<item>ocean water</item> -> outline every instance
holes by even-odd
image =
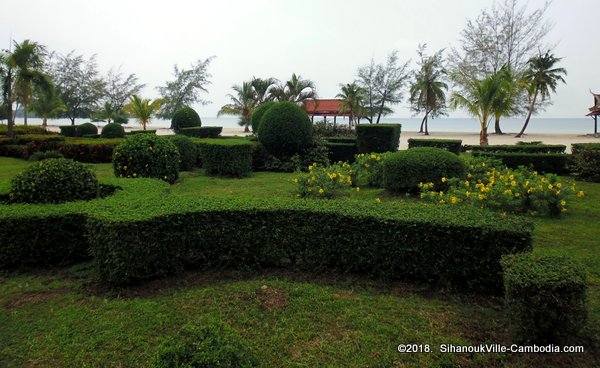
[[[583,118],[532,118],[526,131],[530,133],[571,134],[593,134],[594,124],[592,118]],[[464,118],[441,118],[429,120],[429,132],[479,132],[479,124],[476,119]],[[225,128],[239,128],[237,117],[202,117],[202,126],[221,126]],[[385,117],[381,119],[381,123],[402,123],[402,131],[418,131],[421,122],[420,118]],[[506,133],[516,133],[520,131],[525,118],[509,118],[501,120],[501,128]],[[150,122],[147,129],[170,128],[170,121],[155,119]],[[54,119],[48,121],[48,125],[71,125],[70,119]],[[34,125],[41,125],[41,119],[35,118],[29,118],[28,123]],[[137,129],[140,125],[133,119],[125,126]],[[336,124],[347,124],[349,119],[339,118]],[[76,119],[76,125],[85,122],[89,122],[89,119]],[[16,124],[23,124],[23,118],[16,118]],[[488,132],[493,133],[493,122],[489,126]],[[106,124],[101,122],[96,124],[101,127]],[[315,122],[323,119],[315,118]],[[364,120],[360,123],[369,123]]]

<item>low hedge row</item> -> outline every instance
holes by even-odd
[[[505,165],[511,168],[516,168],[519,166],[531,167],[535,170],[544,173],[552,173],[560,175],[565,175],[570,173],[570,166],[572,162],[572,156],[567,154],[554,154],[532,153],[506,153],[488,152],[474,151],[472,156],[479,157],[487,157],[502,160]]]
[[[209,126],[204,127],[195,127],[183,128],[179,130],[179,133],[190,137],[201,138],[217,138],[221,134],[223,127]]]
[[[358,154],[358,149],[355,143],[333,142],[329,141],[326,146],[329,151],[329,158],[330,162],[339,162],[339,161],[351,163],[355,161],[355,155]]]
[[[529,251],[532,245],[532,224],[526,220],[509,218],[499,221],[499,215],[469,207],[444,208],[418,203],[380,203],[341,201],[334,202],[273,199],[230,198],[173,196],[168,194],[168,184],[152,179],[111,179],[102,182],[123,188],[111,196],[87,202],[74,202],[56,205],[0,205],[0,268],[4,269],[22,264],[33,265],[67,261],[63,257],[53,258],[47,254],[75,254],[73,261],[89,250],[101,280],[113,285],[123,285],[180,271],[185,267],[221,267],[250,268],[276,266],[318,271],[333,269],[344,272],[357,272],[387,278],[406,278],[488,290],[500,290],[502,282],[500,259],[503,255]]]
[[[595,182],[600,182],[600,144],[578,144],[577,147],[574,143],[573,148],[573,168],[578,174],[580,179]]]
[[[587,281],[585,272],[578,264],[564,257],[541,257],[528,254],[507,256],[502,261],[504,271],[505,301],[512,324],[512,328],[517,342],[542,344],[565,341],[570,338],[576,337],[585,324],[587,315],[586,300]]]
[[[355,137],[327,137],[323,138],[328,142],[333,143],[349,143],[356,144],[357,140],[357,138]]]
[[[125,135],[143,134],[156,134],[157,130],[132,130],[130,131],[125,133]]]
[[[462,150],[462,140],[446,139],[418,139],[412,138],[408,140],[408,149],[419,147],[431,147],[443,149],[451,152],[456,154],[460,154]]]
[[[28,159],[30,155],[29,151],[29,147],[26,145],[1,144],[0,144],[0,156],[5,157],[10,157],[24,159]]]
[[[51,132],[47,131],[44,127],[40,126],[32,125],[13,125],[13,135],[33,134],[52,134]],[[0,124],[0,136],[6,136],[8,132],[8,125]]]
[[[401,132],[401,124],[361,124],[356,126],[357,140],[358,149],[360,153],[379,153],[393,151],[397,151],[399,144]]]
[[[253,143],[247,140],[237,139],[204,139],[206,140],[197,141],[196,144],[201,163],[207,175],[212,175],[242,177],[248,176],[252,172],[253,152]]]
[[[572,144],[572,154],[577,155],[582,149],[600,150],[600,143],[576,143]]]
[[[532,144],[531,144],[518,144],[514,145],[465,145],[465,150],[476,152],[512,153],[527,153],[534,154],[532,153],[545,154],[556,154],[565,153],[566,149],[565,145]]]
[[[61,153],[65,158],[69,158],[77,161],[91,163],[107,163],[112,162],[112,157],[114,149],[117,145],[123,141],[122,139],[115,139],[105,140],[97,139],[98,142],[91,142],[84,140],[80,143],[66,143],[59,146],[57,151]]]
[[[76,137],[77,135],[77,125],[69,125],[67,126],[60,126],[60,134],[66,137]]]

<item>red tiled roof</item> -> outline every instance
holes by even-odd
[[[303,101],[304,108],[309,115],[319,115],[328,114],[342,116],[348,115],[347,113],[339,111],[340,107],[341,100],[335,99],[312,99]]]

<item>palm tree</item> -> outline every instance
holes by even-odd
[[[243,82],[242,86],[236,85],[232,87],[238,94],[235,96],[231,94],[226,95],[232,100],[232,103],[222,106],[217,115],[218,116],[225,114],[226,115],[237,115],[241,116],[241,122],[244,126],[244,132],[250,132],[249,128],[250,116],[253,110],[257,105],[257,94],[251,82]]]
[[[268,100],[273,99],[270,93],[271,89],[275,87],[279,81],[274,78],[261,79],[263,78],[252,78],[251,85],[256,95],[256,100],[257,106],[264,102]]]
[[[530,102],[526,119],[521,130],[515,137],[519,138],[522,136],[528,125],[532,114],[535,110],[538,96],[541,96],[541,103],[550,99],[550,92],[555,93],[558,82],[566,83],[562,75],[567,75],[566,69],[554,66],[563,58],[556,58],[549,50],[543,55],[541,54],[528,60],[528,68],[524,75],[523,80],[526,84]]]
[[[150,99],[141,99],[138,95],[134,95],[129,98],[130,102],[122,108],[127,113],[138,120],[143,126],[143,130],[146,130],[146,127],[149,123],[151,118],[160,110],[161,106],[165,101],[164,99],[156,99],[153,101]]]
[[[414,80],[410,88],[410,101],[412,109],[417,113],[425,112],[424,116],[422,120],[419,132],[428,135],[428,118],[431,114],[432,118],[441,115],[445,114],[446,104],[446,96],[444,90],[448,91],[448,85],[442,80],[447,73],[442,64],[442,51],[439,51],[430,57],[425,57],[424,52],[425,46],[419,46],[418,53],[421,57],[420,68],[414,75]]]
[[[48,77],[42,72],[44,47],[35,42],[31,42],[25,39],[21,44],[14,42],[15,49],[2,54],[0,57],[0,75],[2,78],[2,87],[8,118],[8,129],[7,136],[13,137],[14,116],[13,111],[13,104],[19,100],[23,105],[25,110],[25,124],[27,124],[27,113],[32,93],[34,88],[48,89],[50,85]]]
[[[306,99],[313,99],[317,97],[316,89],[314,83],[310,80],[301,78],[303,77],[294,73],[289,81],[282,85],[275,86],[271,90],[271,95],[279,101],[288,101],[293,102],[299,105]]]
[[[42,127],[47,128],[47,120],[50,118],[55,118],[67,111],[67,108],[57,95],[55,89],[53,88],[48,91],[39,90],[35,92],[30,107],[37,115],[43,119]]]
[[[460,80],[460,84],[464,87],[465,93],[454,92],[451,97],[450,104],[453,109],[460,107],[465,108],[469,114],[479,119],[480,127],[480,145],[488,145],[488,131],[489,122],[501,105],[501,101],[506,99],[506,80],[500,71],[488,76],[481,80],[476,78],[464,79]],[[454,78],[460,78],[455,75]]]
[[[501,80],[503,87],[501,92],[495,102],[494,109],[494,117],[495,121],[494,128],[496,134],[504,134],[500,128],[500,121],[501,117],[507,117],[518,112],[518,100],[522,95],[522,84],[517,80],[519,79],[512,71],[509,65],[503,65],[496,73]]]
[[[365,89],[361,87],[355,82],[351,83],[348,83],[344,85],[340,85],[341,89],[341,93],[337,94],[335,97],[341,99],[339,108],[340,112],[349,112],[350,115],[349,120],[349,126],[352,127],[354,120],[354,118],[360,116],[362,109],[363,111],[364,106],[366,91]]]

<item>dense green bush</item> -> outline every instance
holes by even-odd
[[[482,152],[505,153],[517,153],[558,154],[565,153],[566,149],[565,145],[530,144],[517,144],[515,145],[481,145],[465,146],[466,150],[474,152]]]
[[[259,144],[258,150],[253,151],[253,155],[261,155],[264,157],[257,157],[253,156],[253,166],[257,160],[262,160],[262,166],[257,166],[261,170],[280,172],[291,172],[304,170],[313,163],[317,163],[325,166],[329,165],[329,151],[324,140],[317,137],[314,140],[312,145],[302,149],[299,153],[295,154],[290,157],[286,156],[277,156],[270,154]]]
[[[329,141],[329,138],[356,138],[356,131],[352,128],[347,125],[343,124],[334,124],[330,121],[318,121],[313,123],[313,134],[318,137],[327,138]]]
[[[180,157],[178,149],[169,139],[155,135],[145,134],[138,134],[129,137],[123,142],[116,146],[113,153],[113,166],[114,172],[117,177],[123,177],[132,178],[141,177],[158,178],[172,184],[177,180],[179,171],[179,163]]]
[[[117,123],[111,123],[104,126],[101,131],[101,137],[104,138],[121,138],[125,137],[125,131],[122,125]]]
[[[187,367],[191,368],[214,367],[249,368],[258,366],[258,361],[256,357],[242,342],[241,338],[236,331],[220,322],[212,320],[207,320],[185,325],[176,336],[169,338],[160,345],[152,367],[157,368],[174,368]]]
[[[60,126],[60,134],[66,137],[76,137],[77,135],[77,129],[78,125],[69,125],[65,126]]]
[[[581,266],[564,257],[543,257],[527,255],[509,256],[502,258],[502,265],[504,270],[505,300],[515,336],[517,342],[542,344],[563,341],[569,338],[576,337],[585,324],[587,313],[586,304],[586,290],[587,286],[586,275]]]
[[[434,185],[442,187],[442,182],[443,178],[449,179],[466,175],[466,165],[458,156],[448,151],[436,148],[420,147],[387,155],[383,163],[383,169],[384,185],[385,189],[394,192],[401,192],[410,191],[418,188],[420,183],[434,183]]]
[[[10,157],[24,159],[28,159],[29,155],[29,150],[27,145],[2,144],[0,144],[0,156],[5,157]]]
[[[462,150],[462,140],[446,139],[418,139],[410,138],[408,141],[408,149],[419,147],[431,147],[443,149],[447,150],[458,155]]]
[[[574,158],[574,164],[575,170],[579,175],[581,179],[594,182],[600,182],[600,148],[596,149],[592,148],[579,148],[573,156]]]
[[[202,165],[207,175],[215,175],[241,177],[249,176],[252,171],[252,156],[253,144],[245,140],[223,139],[210,139],[198,144],[199,154],[201,158]]]
[[[258,135],[259,128],[260,124],[260,122],[265,112],[275,105],[276,105],[276,102],[272,101],[266,101],[257,107],[254,111],[251,116],[251,122],[252,132],[256,135]]]
[[[324,138],[327,142],[332,143],[351,143],[355,145],[357,140],[356,137],[326,137]]]
[[[574,155],[579,154],[580,150],[585,149],[600,150],[600,143],[575,143],[573,144],[572,145],[572,154]]]
[[[171,129],[173,129],[176,134],[181,134],[180,130],[184,128],[195,127],[201,126],[201,120],[197,112],[193,109],[189,107],[185,107],[176,111],[173,116],[171,120]]]
[[[177,147],[179,152],[180,157],[179,162],[179,171],[188,171],[192,170],[195,166],[197,161],[198,154],[197,150],[196,145],[189,137],[180,135],[176,135],[169,138]]]
[[[179,133],[190,137],[205,138],[217,138],[221,134],[223,127],[219,127],[213,126],[210,127],[197,127],[183,128],[179,130]]]
[[[64,154],[63,156],[60,152],[54,151],[49,151],[41,152],[39,151],[34,153],[29,156],[28,160],[34,162],[41,161],[52,158],[64,158]]]
[[[386,153],[382,153],[360,154],[356,155],[355,161],[352,165],[352,178],[354,185],[360,187],[365,186],[383,188],[383,163],[385,159],[391,152]]]
[[[289,102],[279,102],[266,111],[261,120],[258,135],[260,143],[266,148],[269,153],[278,157],[285,156],[290,157],[308,147],[313,143],[312,132],[312,125],[308,116],[305,111],[293,103]]]
[[[114,149],[119,143],[123,142],[123,139],[114,138],[112,139],[70,139],[66,142],[58,147],[58,152],[62,154],[65,158],[69,158],[77,161],[91,163],[107,163],[112,162],[112,157]]]
[[[76,131],[76,136],[79,137],[83,137],[87,135],[97,135],[98,133],[98,129],[95,124],[89,123],[84,123],[82,124],[77,126]]]
[[[556,154],[534,153],[504,152],[488,152],[474,151],[472,156],[487,157],[500,160],[507,166],[511,168],[516,168],[520,166],[530,167],[534,170],[544,173],[552,173],[560,175],[565,175],[570,173],[570,168],[572,160],[572,156],[567,154],[555,153]]]
[[[98,197],[99,185],[95,175],[90,169],[80,163],[70,160],[58,158],[45,160],[35,163],[22,172],[13,177],[11,190],[9,194],[11,202],[20,203],[58,203],[79,200],[86,200]]]
[[[148,129],[146,130],[132,130],[128,132],[125,133],[125,137],[126,136],[141,134],[147,134],[156,135],[157,130],[152,130]]]
[[[354,162],[355,156],[358,152],[357,147],[355,143],[347,143],[329,142],[325,145],[329,151],[329,158],[330,162],[346,162],[350,163]]]
[[[15,136],[27,134],[34,134],[38,135],[43,134],[50,134],[48,135],[56,134],[46,130],[43,126],[22,125],[13,125],[13,133]],[[0,136],[6,136],[8,131],[8,126],[0,123]]]
[[[380,153],[393,151],[397,151],[399,145],[401,130],[401,124],[362,124],[356,126],[357,142],[358,149],[360,153]]]
[[[59,135],[39,134],[26,134],[20,135],[12,139],[14,143],[19,145],[24,144],[32,144],[34,149],[35,148],[50,147],[65,141],[65,137]]]

